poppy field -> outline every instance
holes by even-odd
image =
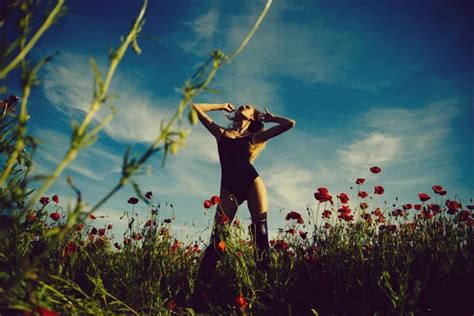
[[[221,68],[231,63],[248,44],[269,10],[272,1],[268,0],[260,15],[236,49],[227,54],[217,48],[181,88],[182,98],[172,116],[161,121],[160,131],[144,151],[132,150],[132,145],[125,151],[119,179],[95,205],[88,206],[72,177],[66,176],[66,182],[74,194],[73,198],[52,192],[55,184],[83,149],[93,145],[115,114],[115,109],[98,119],[97,114],[115,96],[109,90],[116,70],[128,50],[140,55],[138,40],[144,24],[148,1],[144,0],[143,5],[128,31],[109,52],[108,64],[100,68],[93,57],[89,61],[94,76],[89,107],[78,122],[72,121],[69,146],[53,168],[44,174],[33,173],[36,148],[41,145],[27,127],[30,121],[37,119],[28,115],[29,105],[38,106],[31,91],[40,84],[39,71],[54,59],[54,55],[30,54],[37,43],[54,24],[66,14],[65,1],[7,1],[8,8],[0,18],[0,28],[15,30],[13,37],[6,35],[0,44],[0,147],[0,315],[197,315],[189,303],[203,252],[208,245],[209,227],[185,241],[176,236],[177,223],[172,201],[160,201],[160,192],[143,192],[132,177],[145,169],[145,165],[157,152],[163,163],[184,146],[189,131],[184,129],[185,113],[191,126],[198,123],[197,113],[189,105],[204,91],[215,91],[208,86]],[[389,202],[384,200],[385,184],[375,181],[382,168],[373,165],[374,181],[358,178],[347,184],[347,192],[334,192],[322,183],[315,183],[314,196],[308,196],[306,208],[280,212],[282,227],[271,227],[278,232],[270,236],[269,266],[266,274],[257,269],[254,245],[246,225],[237,218],[220,217],[217,224],[222,226],[225,238],[215,245],[220,257],[209,292],[204,297],[210,315],[471,315],[474,311],[473,291],[474,267],[473,200],[462,201],[456,193],[436,183],[420,192]],[[116,223],[99,221],[97,211],[120,190],[130,184],[136,194],[123,201],[125,231],[118,231]],[[220,196],[214,195],[195,204],[195,210],[212,216],[220,203]]]
[[[216,246],[221,255],[208,298],[210,314],[238,314],[259,315],[272,313],[294,315],[332,315],[440,314],[454,312],[459,315],[472,313],[474,307],[470,299],[474,273],[473,205],[464,205],[450,196],[442,186],[434,185],[429,192],[418,192],[418,200],[411,203],[389,205],[379,202],[383,196],[384,186],[376,185],[371,192],[363,177],[354,181],[353,193],[340,192],[334,195],[325,187],[319,187],[314,194],[314,201],[304,210],[294,210],[283,214],[286,224],[271,241],[269,274],[256,270],[253,245],[247,229],[236,218],[232,223],[225,217],[218,222],[225,227],[226,239]],[[149,212],[146,218],[123,216],[129,227],[126,232],[115,232],[112,224],[96,225],[96,215],[91,214],[84,222],[76,223],[59,243],[49,236],[51,231],[67,224],[66,214],[57,195],[41,197],[33,210],[24,216],[15,234],[3,235],[0,246],[2,267],[2,305],[9,310],[31,310],[32,306],[45,315],[109,313],[114,314],[195,314],[189,302],[201,256],[207,242],[201,238],[186,243],[173,236],[174,218],[162,218],[160,214],[161,202],[155,200],[152,191],[144,195]],[[217,195],[197,207],[212,213],[221,201]],[[127,201],[132,215],[136,206],[144,203],[134,196]],[[121,235],[120,242],[112,242],[112,234]],[[381,172],[380,168],[372,167],[371,173]]]

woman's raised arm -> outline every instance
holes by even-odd
[[[252,139],[253,143],[261,143],[266,141],[274,137],[279,135],[295,126],[296,122],[295,120],[285,118],[276,116],[268,112],[268,111],[265,107],[265,112],[267,112],[263,114],[263,122],[273,122],[279,124],[261,132],[254,134]]]
[[[214,111],[225,110],[230,112],[235,109],[232,104],[228,103],[219,104],[197,103],[193,103],[192,106],[196,111],[199,119],[204,126],[213,134],[218,140],[222,134],[224,129],[215,123],[213,121],[209,116],[205,113],[209,111]]]

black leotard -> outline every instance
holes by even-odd
[[[250,136],[235,138],[230,138],[226,136],[224,130],[218,143],[218,150],[221,167],[221,187],[232,193],[236,198],[239,206],[246,199],[251,185],[259,175],[249,160],[250,156]]]

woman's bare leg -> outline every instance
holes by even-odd
[[[248,194],[248,206],[252,219],[252,223],[249,227],[252,238],[257,249],[256,256],[257,269],[263,272],[268,272],[269,258],[268,248],[269,249],[268,235],[267,214],[268,208],[267,191],[262,179],[258,176],[252,185]]]
[[[257,222],[262,219],[266,219],[266,214],[268,210],[268,206],[267,191],[264,183],[261,177],[257,177],[254,181],[249,191],[248,196],[247,204],[252,218],[252,222]]]
[[[221,240],[222,231],[219,224],[224,217],[230,222],[232,221],[236,213],[238,206],[232,194],[225,189],[221,188],[220,196],[221,202],[217,207],[212,231],[209,244],[205,250],[203,256],[195,282],[194,291],[192,302],[194,309],[203,311],[207,308],[205,306],[209,289],[208,288],[211,282],[212,276],[215,270],[216,265],[219,258],[219,253],[217,249],[217,246]]]

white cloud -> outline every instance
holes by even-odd
[[[211,9],[206,13],[201,15],[192,22],[184,23],[193,30],[194,37],[189,38],[179,44],[183,50],[197,55],[202,56],[208,55],[213,48],[213,37],[219,35],[219,14],[216,9]]]
[[[362,140],[358,140],[349,145],[347,149],[339,150],[341,156],[341,160],[347,165],[356,170],[364,169],[368,166],[381,163],[390,162],[397,158],[400,153],[401,147],[401,137],[392,137],[376,132]]]
[[[459,113],[456,100],[445,100],[425,105],[418,108],[375,108],[369,111],[355,122],[356,125],[365,126],[366,130],[348,144],[346,148],[338,150],[340,159],[352,175],[357,175],[357,170],[366,170],[371,166],[376,164],[389,172],[385,176],[387,183],[403,185],[412,185],[416,183],[422,183],[426,184],[432,181],[439,181],[442,177],[446,181],[454,176],[457,167],[453,161],[456,148],[450,141],[453,120]]]
[[[120,156],[116,155],[97,145],[93,145],[82,150],[74,161],[66,168],[66,172],[69,170],[96,181],[102,180],[106,175],[120,172],[122,160]],[[70,143],[69,135],[64,134],[58,131],[44,128],[36,131],[36,135],[37,139],[40,143],[34,164],[35,172],[52,172],[63,158]]]
[[[171,117],[173,107],[180,101],[176,98],[160,98],[152,95],[148,92],[141,89],[123,73],[117,70],[109,94],[112,95],[117,94],[118,98],[108,102],[117,109],[117,113],[112,121],[104,130],[110,137],[120,141],[143,142],[152,142],[160,133],[160,120]],[[70,116],[80,118],[89,110],[89,106],[92,99],[93,85],[92,71],[86,56],[66,53],[47,66],[44,83],[44,89],[45,95],[54,107]],[[95,116],[95,122],[102,121],[110,112],[106,105]]]
[[[322,24],[310,23],[303,24],[289,21],[285,17],[289,11],[301,11],[301,7],[296,7],[284,2],[275,2],[258,30],[242,53],[230,64],[225,66],[219,74],[219,80],[212,86],[223,92],[227,101],[238,104],[251,103],[260,107],[267,106],[276,113],[284,113],[286,106],[279,96],[281,88],[277,78],[287,77],[307,83],[323,82],[330,83],[344,80],[345,69],[349,64],[349,53],[353,45],[351,39],[348,35],[331,30]],[[222,31],[206,39],[204,46],[201,34],[196,34],[193,39],[187,41],[185,50],[198,55],[209,54],[210,50],[223,46],[224,53],[229,54],[238,47],[255,22],[263,7],[261,3],[257,6],[253,4],[246,8],[246,12],[239,16],[233,15],[219,26]],[[201,21],[203,17],[198,17],[196,22]],[[220,45],[223,38],[224,44]]]
[[[313,175],[309,171],[298,167],[294,164],[288,165],[275,164],[270,167],[265,169],[262,175],[268,188],[270,193],[272,193],[271,200],[272,205],[278,205],[281,207],[286,208],[303,209],[306,204],[310,201],[314,179]]]

